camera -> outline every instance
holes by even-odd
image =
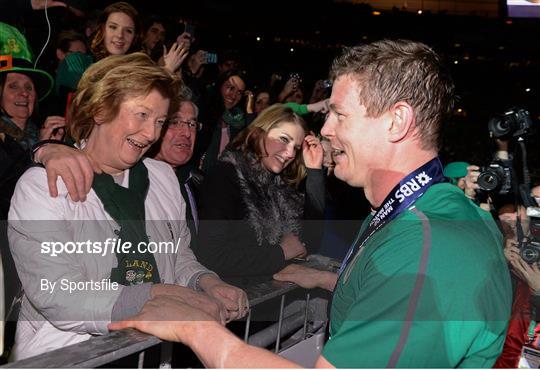
[[[524,261],[530,264],[540,262],[540,218],[535,217],[531,217],[529,225],[530,237],[519,244],[520,254]]]
[[[480,173],[477,180],[480,190],[487,192],[496,192],[502,195],[508,194],[512,189],[512,169],[499,162],[494,162],[486,166],[480,167]]]
[[[529,264],[536,263],[540,262],[540,242],[533,239],[534,240],[528,240],[521,243],[519,247],[520,251],[520,255],[524,261]]]
[[[532,124],[531,118],[529,113],[527,110],[519,108],[513,108],[500,115],[498,115],[490,119],[488,123],[488,128],[492,137],[499,138],[510,137],[512,136],[516,137],[524,135],[528,133]]]

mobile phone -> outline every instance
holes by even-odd
[[[217,54],[215,53],[207,53],[206,56],[206,63],[209,64],[213,64],[217,63]]]

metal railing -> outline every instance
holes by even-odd
[[[280,282],[273,280],[252,286],[244,287],[249,299],[251,309],[246,320],[244,336],[244,340],[250,344],[261,347],[266,347],[274,343],[274,351],[277,353],[305,339],[315,331],[319,332],[324,326],[326,318],[326,301],[321,298],[312,299],[312,294],[308,290],[302,300],[298,300],[298,293],[291,303],[286,305],[286,295],[292,292],[300,292],[299,287],[292,283]],[[139,368],[143,367],[145,350],[160,343],[160,339],[133,329],[128,329],[101,336],[97,336],[88,340],[26,359],[6,364],[0,367],[7,368],[92,368],[104,365],[132,354],[139,352]],[[278,322],[250,335],[253,308],[281,297]],[[335,271],[338,266],[337,261],[325,257],[314,255],[302,264],[324,270]],[[160,368],[170,368],[172,353],[172,343],[162,342]],[[288,337],[286,343],[281,340]]]

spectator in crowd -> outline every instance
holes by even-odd
[[[123,55],[140,50],[141,26],[138,12],[131,4],[124,2],[118,2],[112,4],[105,8],[100,20],[100,24],[92,38],[90,47],[95,59],[98,60],[110,55]]]
[[[78,52],[86,54],[88,50],[85,36],[77,32],[73,31],[64,31],[59,34],[57,39],[56,50],[56,56],[59,63],[63,61],[65,57],[71,53]]]
[[[502,238],[490,216],[467,200],[459,189],[445,182],[437,152],[437,139],[444,115],[452,109],[453,85],[437,54],[425,45],[416,42],[384,40],[348,49],[333,63],[332,74],[334,82],[330,103],[330,113],[321,133],[330,139],[334,154],[336,176],[354,186],[363,187],[367,198],[375,209],[375,215],[368,218],[338,274],[292,265],[275,275],[275,279],[295,282],[305,288],[321,287],[334,292],[330,320],[330,337],[316,363],[316,367],[372,368],[385,367],[443,368],[450,367],[491,367],[501,350],[510,311],[510,281],[502,250]],[[193,306],[171,298],[161,297],[146,305],[139,316],[110,326],[111,330],[133,327],[168,340],[180,341],[191,347],[207,367],[292,367],[297,365],[263,349],[251,347]]]
[[[195,168],[189,163],[192,156],[195,144],[197,132],[202,128],[202,124],[197,121],[198,113],[198,108],[192,101],[186,100],[180,102],[179,110],[170,118],[165,133],[156,145],[158,149],[157,155],[155,153],[154,159],[168,163],[174,170],[179,181],[181,193],[186,204],[186,218],[192,236],[195,237],[198,229],[198,217],[196,197],[196,188],[201,180]]]
[[[302,232],[302,219],[322,219],[324,208],[324,178],[322,172],[322,149],[318,139],[309,133],[302,118],[283,105],[274,105],[261,113],[252,124],[238,135],[222,154],[215,167],[209,171],[201,187],[200,198],[200,213],[201,221],[199,237],[193,249],[200,261],[226,279],[237,281],[242,277],[268,276],[280,270],[293,258],[304,256],[318,246]],[[305,190],[301,190],[300,185],[306,177]]]
[[[219,54],[219,59],[217,64],[219,75],[221,76],[231,71],[240,69],[240,61],[236,51],[232,50],[227,50]]]
[[[444,168],[443,172],[444,176],[450,179],[451,183],[455,185],[459,188],[464,191],[466,186],[465,179],[467,175],[468,171],[469,164],[466,162],[452,162],[447,164]]]
[[[160,18],[156,16],[151,16],[144,21],[143,30],[142,45],[143,49],[149,56],[153,56],[153,51],[157,46],[161,46],[165,43],[166,33],[165,22]],[[159,55],[161,55],[163,51],[159,50]]]
[[[124,56],[112,56],[92,65],[81,80],[71,108],[70,134],[87,156],[91,158],[102,172],[94,176],[91,190],[85,203],[74,203],[63,185],[59,183],[59,197],[50,198],[44,170],[37,167],[31,168],[21,177],[14,194],[9,215],[9,235],[10,247],[25,291],[18,323],[13,359],[18,360],[88,339],[92,335],[107,333],[106,323],[137,312],[146,301],[159,295],[174,295],[196,304],[215,319],[224,321],[241,317],[247,311],[247,299],[244,292],[223,282],[214,274],[197,262],[189,247],[190,235],[186,225],[175,221],[184,219],[185,207],[176,178],[169,165],[142,156],[157,139],[170,111],[175,112],[179,83],[172,75],[156,65],[143,52]],[[85,246],[83,253],[37,253],[46,242],[56,241],[62,243],[81,241],[101,242],[117,238],[134,246],[95,254]],[[152,253],[139,245],[148,245],[149,241],[176,243],[177,249]],[[63,289],[61,285],[74,283],[79,287],[74,292]],[[51,289],[43,289],[43,280],[50,282]]]
[[[505,235],[505,246],[504,253],[512,272],[513,294],[512,314],[502,353],[497,360],[494,368],[518,368],[521,355],[522,347],[527,344],[538,347],[538,326],[531,332],[531,321],[538,323],[540,319],[540,271],[536,262],[529,263],[523,260],[518,241],[518,234],[524,237],[523,242],[531,240],[530,223],[535,221],[538,225],[538,219],[530,219],[524,206],[519,205],[517,212],[514,204],[504,205],[499,210],[499,219],[501,223],[501,227]],[[536,206],[540,206],[540,185],[531,189],[531,199]],[[517,224],[518,218],[522,233],[517,232]]]
[[[254,104],[254,109],[253,109],[256,114],[260,113],[271,105],[270,97],[270,93],[269,92],[265,90],[261,90],[255,95]]]
[[[77,85],[84,71],[90,66],[92,62],[100,60],[110,55],[122,55],[140,50],[141,29],[139,15],[136,9],[128,3],[124,2],[116,2],[106,7],[100,15],[97,27],[91,38],[90,45],[90,49],[92,56],[88,56],[81,53],[72,53],[66,56],[59,66],[56,80],[60,98],[67,106],[67,97],[69,93],[75,91]]]
[[[38,101],[43,99],[49,94],[53,85],[51,76],[42,70],[34,69],[31,63],[24,59],[6,56],[11,61],[8,67],[0,70],[0,129],[2,148],[2,156],[0,176],[3,191],[1,196],[2,202],[1,210],[2,218],[5,219],[9,205],[9,201],[13,192],[14,184],[29,164],[29,154],[32,147],[37,141],[61,137],[65,122],[62,117],[48,116],[40,130],[33,119]]]
[[[233,140],[239,132],[246,127],[246,120],[245,113],[240,104],[244,95],[246,88],[245,76],[239,71],[235,70],[231,70],[222,75],[218,84],[218,90],[210,93],[203,103],[201,110],[201,120],[204,124],[200,139],[197,143],[198,153],[204,153],[202,160],[201,168],[206,171],[213,166],[229,142]]]

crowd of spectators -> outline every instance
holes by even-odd
[[[333,176],[332,150],[320,132],[326,116],[332,83],[328,78],[330,49],[310,66],[280,61],[277,54],[263,63],[247,56],[240,43],[217,47],[211,33],[229,33],[209,27],[205,20],[143,12],[128,2],[110,3],[101,10],[91,10],[85,1],[21,1],[0,24],[0,209],[2,223],[0,233],[6,307],[22,297],[18,330],[8,323],[5,344],[13,359],[21,359],[107,332],[107,320],[120,320],[138,312],[147,300],[159,295],[173,295],[196,302],[217,320],[228,321],[246,316],[248,305],[242,286],[269,278],[294,260],[317,252],[341,259],[370,208],[362,192],[339,181]],[[479,173],[492,156],[508,168],[518,168],[513,156],[520,157],[518,141],[506,136],[490,143],[478,125],[468,131],[463,123],[480,116],[469,106],[470,116],[456,110],[442,134],[445,175],[473,201],[494,216],[505,236],[505,255],[515,278],[513,318],[499,367],[516,367],[522,345],[532,341],[527,330],[540,296],[540,271],[535,263],[525,262],[518,246],[535,238],[521,198],[526,196],[539,206],[537,154],[530,155],[532,181],[521,196],[485,191],[477,184]],[[137,267],[120,252],[100,260],[50,257],[36,252],[42,242],[92,239],[96,235],[117,236],[133,243],[182,239],[179,255],[158,258],[146,253],[137,256]],[[112,294],[98,293],[97,304],[82,304],[89,310],[79,311],[81,302],[95,300],[95,294],[72,296],[52,295],[35,285],[42,279],[53,281],[61,276],[78,281],[105,279],[109,275],[125,287]],[[24,14],[41,15],[47,5],[52,21],[50,42],[40,45],[33,26],[24,23]],[[99,219],[106,222],[79,229],[70,222]],[[498,148],[481,145],[466,147],[475,140]],[[451,141],[466,131],[467,140]],[[55,220],[48,227],[38,222]],[[349,199],[358,198],[353,208]],[[139,222],[131,226],[126,220]]]

